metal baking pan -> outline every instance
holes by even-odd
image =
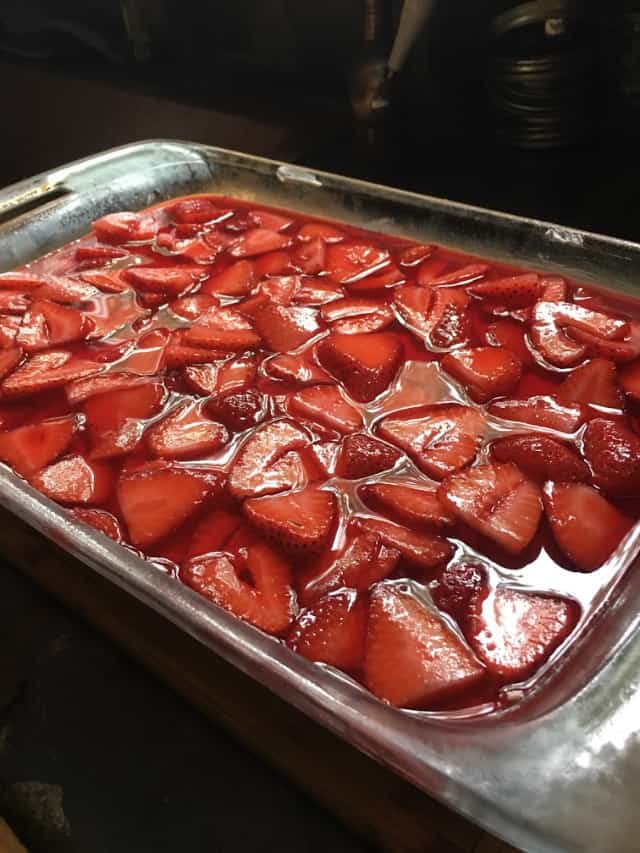
[[[635,568],[639,532],[636,528],[618,554],[591,616],[567,651],[522,699],[501,712],[471,718],[401,711],[384,704],[346,678],[297,656],[278,642],[218,608],[119,545],[71,520],[67,513],[5,469],[0,474],[0,503],[94,570],[164,616],[212,650],[351,743],[478,824],[524,850],[545,853],[574,850],[613,853],[640,850],[640,812],[636,803],[640,772],[640,576]],[[249,199],[452,247],[475,254],[569,275],[619,292],[640,293],[640,245],[418,195],[201,145],[156,139],[108,151],[14,185],[0,193],[0,271],[9,270],[86,233],[93,219],[115,210],[141,208],[187,192],[211,192]]]

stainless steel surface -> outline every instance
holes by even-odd
[[[500,713],[469,719],[399,711],[385,705],[348,680],[295,655],[278,642],[224,612],[120,546],[69,519],[69,515],[5,469],[0,479],[0,502],[105,577],[119,585],[247,673],[332,730],[466,816],[526,851],[592,851],[596,853],[630,853],[640,848],[640,817],[635,795],[640,778],[640,646],[639,625],[640,577],[636,569],[637,529],[608,570],[615,596],[602,597],[596,618],[590,619],[569,651],[544,676],[523,701]],[[159,140],[115,149],[14,186],[0,194],[0,210],[34,186],[55,185],[67,194],[0,226],[0,269],[10,269],[85,233],[93,219],[109,211],[138,208],[190,191],[212,191],[339,219],[389,232],[430,240],[497,259],[507,259],[541,269],[558,271],[620,291],[639,294],[640,245],[368,184],[204,146]]]

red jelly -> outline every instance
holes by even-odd
[[[406,709],[488,711],[532,687],[591,613],[597,597],[614,580],[621,543],[638,519],[640,490],[640,318],[637,305],[559,278],[473,258],[443,249],[212,195],[171,201],[141,213],[115,213],[96,221],[92,235],[0,278],[0,459],[79,520],[139,552],[206,598],[285,642],[302,656],[344,670],[383,700]],[[587,594],[580,573],[594,574]]]

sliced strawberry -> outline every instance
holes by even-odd
[[[492,455],[500,462],[513,462],[529,477],[539,482],[550,480],[585,482],[591,477],[588,467],[576,451],[567,445],[548,436],[540,434],[507,436],[494,441],[491,446]]]
[[[183,265],[172,267],[155,267],[151,265],[130,266],[121,273],[123,279],[134,287],[150,291],[178,295],[204,277],[207,272],[200,267]]]
[[[363,291],[376,291],[396,286],[402,284],[406,281],[406,276],[400,269],[393,264],[389,264],[379,272],[367,276],[359,280],[347,283],[347,286],[351,292],[357,293]]]
[[[184,341],[184,329],[174,329],[168,341],[165,352],[165,360],[167,368],[178,368],[204,364],[208,366],[210,362],[215,362],[228,357],[229,353],[220,349],[209,349],[187,345]]]
[[[521,681],[531,676],[572,631],[577,621],[578,609],[575,603],[561,598],[523,592],[505,587],[499,587],[482,600],[476,599],[469,625],[468,638],[471,646],[480,660],[484,663],[489,671],[505,682]]]
[[[187,559],[219,551],[224,551],[228,543],[243,523],[243,519],[239,514],[219,508],[215,508],[209,512],[205,513],[192,530],[189,539],[189,543],[186,554]]]
[[[533,396],[526,400],[503,400],[492,403],[489,409],[490,413],[497,417],[542,427],[569,434],[575,432],[585,420],[586,416],[584,407],[580,404],[566,405],[559,404],[552,396]]]
[[[608,494],[620,496],[640,496],[640,436],[622,423],[598,417],[588,423],[583,436],[583,451],[593,473],[595,484]]]
[[[290,413],[324,426],[345,435],[355,432],[362,427],[363,421],[360,412],[351,404],[346,401],[336,386],[332,385],[320,385],[313,387],[309,387],[289,396],[287,406]]]
[[[29,424],[7,432],[0,433],[0,460],[7,463],[22,476],[27,477],[57,459],[68,447],[79,425],[78,416],[70,415],[33,424]]]
[[[429,590],[436,606],[455,620],[462,631],[466,636],[469,620],[478,604],[488,593],[486,572],[484,567],[466,563],[450,565],[436,578],[429,585]]]
[[[579,570],[590,572],[598,568],[608,559],[631,528],[633,523],[594,489],[584,484],[547,483],[544,492],[544,505],[553,535],[560,549]]]
[[[411,267],[415,266],[430,257],[434,250],[434,247],[430,245],[417,244],[411,245],[402,250],[399,256],[399,262],[401,266]]]
[[[130,242],[147,242],[153,238],[157,230],[157,225],[151,216],[130,212],[119,212],[107,215],[93,222],[93,228],[98,239],[110,243],[120,244]]]
[[[124,536],[120,524],[116,517],[107,511],[99,509],[76,508],[72,510],[73,515],[80,521],[92,527],[117,542],[123,542]]]
[[[170,303],[169,307],[172,312],[183,319],[190,320],[195,320],[208,312],[213,308],[219,307],[219,302],[215,297],[204,293],[200,293],[196,295],[182,297]]]
[[[31,478],[31,485],[51,499],[65,505],[82,504],[102,504],[109,498],[113,484],[113,476],[110,468],[105,464],[87,461],[83,456],[77,455],[65,458],[42,469]]]
[[[344,335],[331,334],[318,343],[317,352],[320,363],[327,369],[342,383],[352,398],[359,402],[370,402],[386,389],[396,373],[402,358],[402,344],[396,335],[389,333]]]
[[[291,239],[285,235],[265,228],[258,227],[247,231],[233,243],[228,252],[236,258],[243,258],[252,257],[285,248],[291,244]]]
[[[32,355],[2,382],[2,391],[5,397],[19,397],[57,388],[73,380],[99,372],[104,369],[104,365],[91,362],[78,358],[74,358],[68,351],[51,350],[45,352]]]
[[[430,331],[429,311],[433,298],[433,294],[429,289],[413,285],[405,285],[397,289],[394,295],[394,305],[401,318],[411,327],[419,332],[426,334]]]
[[[329,279],[312,276],[299,277],[299,282],[295,293],[294,300],[297,305],[310,306],[322,306],[344,297],[344,290],[338,285],[330,281]]]
[[[217,349],[231,352],[257,348],[260,344],[260,336],[256,332],[251,322],[241,315],[238,311],[228,308],[213,308],[184,331],[182,339],[187,346],[203,347],[209,349]]]
[[[83,408],[86,418],[88,430],[92,440],[92,458],[98,459],[119,456],[136,448],[144,430],[142,419],[149,418],[159,410],[166,393],[163,384],[156,380],[148,380],[137,385],[92,396],[85,400]]]
[[[248,218],[256,225],[262,228],[277,232],[287,229],[293,222],[291,216],[287,215],[277,214],[271,211],[258,210],[248,212]]]
[[[503,347],[476,347],[447,353],[442,360],[442,367],[452,376],[466,387],[472,399],[477,402],[487,402],[494,397],[507,395],[517,387],[522,373],[522,362],[514,353]]]
[[[206,409],[209,416],[225,425],[231,432],[240,432],[254,426],[263,421],[267,413],[268,400],[263,394],[254,389],[248,389],[217,394],[209,399],[206,404]]]
[[[99,272],[83,272],[80,277],[85,282],[93,286],[100,291],[111,294],[124,292],[129,289],[129,285],[122,281],[119,272],[108,272],[101,271]]]
[[[304,242],[320,238],[326,243],[330,243],[339,242],[344,239],[344,233],[331,224],[322,222],[312,222],[303,224],[298,233],[298,239]]]
[[[438,497],[435,489],[385,482],[362,485],[357,493],[367,506],[376,511],[388,516],[393,520],[410,526],[419,528],[425,525],[438,528],[451,525],[455,520],[454,516],[443,506]]]
[[[568,377],[562,383],[557,392],[557,398],[560,403],[567,404],[578,403],[595,405],[618,409],[624,407],[624,399],[617,382],[616,375],[616,366],[612,361],[600,358],[595,358],[572,371]]]
[[[229,475],[229,490],[234,497],[241,499],[247,497],[270,494],[304,485],[306,480],[304,467],[298,453],[290,453],[309,444],[309,435],[295,424],[285,420],[278,420],[261,427],[257,430],[245,441],[235,459]]]
[[[287,276],[283,275],[278,275],[259,282],[255,290],[255,295],[265,295],[276,304],[284,306],[289,306],[292,302],[301,284],[301,280],[299,276],[291,275]],[[269,304],[265,301],[264,305]]]
[[[509,310],[524,308],[534,304],[538,298],[540,291],[539,276],[533,272],[525,274],[516,275],[475,284],[469,287],[469,292],[483,300],[488,300],[505,307]]]
[[[98,289],[91,284],[86,282],[72,280],[68,278],[52,277],[31,293],[34,299],[47,300],[64,305],[79,305],[96,299],[99,295]]]
[[[343,440],[336,473],[340,476],[347,479],[358,479],[380,473],[393,467],[401,457],[400,453],[394,448],[372,437],[362,434],[348,436]]]
[[[422,409],[387,417],[380,423],[379,432],[382,437],[395,444],[407,453],[421,470],[435,479],[439,479],[463,467],[473,460],[481,444],[486,428],[486,422],[482,413],[470,407],[457,404],[436,404]]]
[[[295,614],[295,600],[291,586],[291,572],[289,566],[272,548],[261,542],[247,546],[244,552],[235,555],[227,554],[213,554],[192,560],[181,568],[180,575],[183,582],[219,606],[228,610],[240,618],[271,634],[282,635],[286,632]],[[247,574],[251,582],[243,579]]]
[[[11,347],[0,351],[0,379],[3,379],[13,371],[15,367],[19,364],[23,356],[23,350],[19,347]]]
[[[471,263],[463,266],[451,272],[437,276],[431,279],[430,286],[448,286],[471,282],[483,277],[489,269],[489,265],[482,263]]]
[[[15,346],[16,339],[21,323],[21,318],[13,316],[0,316],[0,348],[11,348]]]
[[[328,593],[343,587],[363,591],[367,590],[372,584],[389,576],[396,566],[400,558],[400,552],[384,544],[378,534],[357,530],[349,539],[347,544],[338,555],[332,554],[329,560],[323,559],[319,565],[302,573],[298,587],[299,596],[302,603],[306,605],[317,600]]]
[[[544,276],[540,280],[541,299],[548,302],[566,302],[568,298],[568,288],[564,279],[556,276]]]
[[[408,563],[424,569],[431,569],[449,559],[454,550],[448,541],[437,535],[425,532],[420,533],[381,519],[368,518],[356,516],[354,520],[361,530],[367,533],[378,535],[380,539],[386,546],[397,550]]]
[[[473,529],[494,541],[510,553],[517,554],[529,545],[537,531],[542,511],[542,498],[539,487],[531,481],[513,464],[487,464],[477,466],[452,475],[442,483],[438,491],[439,498],[454,515]]]
[[[128,251],[113,246],[85,245],[78,247],[75,251],[75,259],[84,266],[101,266],[112,260],[128,256]]]
[[[321,316],[324,321],[331,325],[332,331],[341,334],[353,334],[379,331],[390,325],[394,319],[393,312],[387,304],[371,300],[354,297],[348,297],[333,301],[321,309]]]
[[[121,475],[117,485],[117,498],[128,529],[131,543],[136,547],[146,548],[164,537],[193,515],[206,499],[219,490],[219,479],[216,474],[191,471],[168,462],[158,462]]]
[[[25,313],[29,306],[31,297],[18,291],[9,290],[5,291],[0,291],[0,313],[5,314],[13,314],[20,315]]]
[[[614,319],[605,314],[599,313],[568,302],[553,302],[541,300],[534,307],[532,315],[531,338],[534,345],[548,363],[561,367],[573,366],[583,359],[587,351],[587,346],[568,337],[563,330],[565,328],[607,339],[621,339],[629,330],[628,323]]]
[[[224,426],[203,416],[199,408],[190,403],[184,403],[173,410],[160,422],[152,427],[147,434],[148,446],[154,455],[169,459],[185,459],[211,454],[224,445],[228,439],[228,433]]]
[[[640,356],[640,322],[629,322],[630,331],[628,337],[624,340],[608,340],[579,328],[572,328],[571,333],[574,338],[586,347],[586,351],[590,357],[600,357],[623,363],[635,360]]]
[[[232,296],[239,296],[246,295],[249,291],[254,280],[254,270],[252,262],[244,259],[233,263],[222,272],[215,275],[210,278],[203,284],[201,292],[207,294],[216,294]]]
[[[335,281],[341,284],[349,284],[360,281],[385,268],[390,262],[388,250],[365,244],[341,242],[337,244],[332,244],[327,247],[326,260],[328,274]]]
[[[201,224],[213,221],[218,221],[223,213],[211,200],[204,197],[193,197],[180,200],[172,208],[173,217],[176,222],[191,224]]]
[[[257,315],[255,319],[256,328],[268,348],[275,352],[285,352],[298,348],[319,332],[320,328],[317,316],[317,311],[311,308],[299,307],[285,307],[270,301]]]
[[[640,401],[640,362],[636,362],[624,368],[620,375],[620,384],[624,392],[634,401]]]
[[[298,270],[293,263],[290,255],[285,251],[276,251],[261,255],[255,259],[254,264],[255,275],[258,279],[267,276],[284,276]]]
[[[329,384],[334,381],[323,369],[301,354],[295,355],[284,353],[276,356],[264,362],[265,372],[271,377],[286,381],[306,385]]]
[[[467,310],[469,303],[469,298],[464,289],[440,287],[435,289],[426,329],[430,342],[434,346],[444,349],[467,342],[470,334]]]
[[[364,664],[364,680],[367,687],[381,699],[399,707],[428,708],[449,700],[479,685],[485,679],[485,671],[470,650],[438,615],[408,591],[398,586],[380,585],[372,592]]]
[[[489,325],[484,332],[483,336],[486,344],[493,347],[504,347],[508,349],[518,357],[522,362],[524,366],[530,366],[533,362],[533,358],[527,346],[525,338],[525,330],[520,323],[512,319],[499,319]]]
[[[34,273],[27,270],[23,270],[0,274],[0,289],[4,289],[24,291],[32,291],[40,287],[48,281],[50,277]]]
[[[419,286],[428,288],[432,286],[433,280],[442,275],[449,265],[446,259],[437,256],[437,249],[436,251],[436,257],[430,257],[420,264],[417,269],[416,282]]]
[[[205,395],[216,394],[220,395],[247,390],[254,382],[257,370],[256,356],[245,354],[221,362],[187,367],[184,372],[185,378],[190,387],[197,393]]]
[[[244,502],[243,509],[249,521],[265,535],[273,539],[282,547],[300,552],[316,552],[322,549],[327,543],[332,532],[337,514],[337,499],[333,493],[312,487],[308,487],[300,491],[292,491],[284,494],[253,498]]]
[[[315,275],[321,272],[325,269],[326,257],[326,249],[325,242],[319,237],[303,243],[295,248],[292,255],[294,265],[307,275]]]
[[[82,340],[91,328],[90,322],[76,309],[63,306],[43,300],[34,300],[25,316],[16,337],[16,343],[27,351],[32,351]]]
[[[302,451],[302,455],[308,471],[316,470],[317,475],[316,479],[323,481],[328,479],[334,475],[336,466],[336,462],[340,448],[340,443],[336,441],[314,441],[309,447]]]
[[[311,608],[302,612],[294,624],[287,638],[287,644],[295,651],[310,660],[325,663],[347,672],[354,672],[360,669],[363,659],[368,616],[366,600],[358,597],[356,590],[340,590],[328,595]]]

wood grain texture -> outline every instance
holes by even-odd
[[[514,850],[440,804],[362,754],[211,653],[208,649],[55,546],[5,510],[0,509],[0,548],[7,559],[68,606],[87,619],[214,721],[284,774],[379,849],[396,853],[507,853]]]

